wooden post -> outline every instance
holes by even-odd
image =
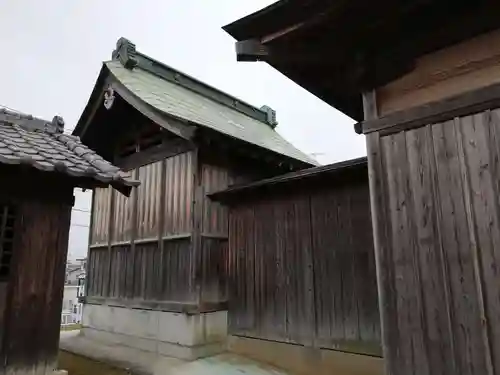
[[[202,169],[199,150],[196,150],[193,154],[192,163],[193,161],[193,176],[194,190],[192,218],[193,222],[192,233],[192,240],[191,245],[192,249],[191,266],[191,276],[190,278],[192,282],[191,292],[193,295],[195,300],[198,304],[202,302],[202,279],[203,275],[202,270],[202,240],[201,236],[203,216],[203,198]]]
[[[383,172],[378,155],[380,151],[379,145],[380,139],[379,134],[374,133],[366,136],[371,209],[377,280],[381,329],[382,347],[385,363],[386,375],[396,375],[396,370],[395,366],[396,360],[391,354],[390,345],[395,342],[391,338],[390,332],[388,328],[391,323],[391,317],[395,312],[395,308],[391,302],[390,296],[386,296],[392,289],[391,275],[385,271],[385,264],[391,256],[389,248],[383,245],[388,241],[380,239],[388,237],[383,227],[379,224],[387,221],[384,196],[381,192],[385,190],[382,177]],[[364,116],[365,120],[372,120],[378,118],[377,104],[376,99],[376,94],[373,90],[363,94],[363,102]]]

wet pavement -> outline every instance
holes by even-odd
[[[264,364],[235,354],[227,353],[191,361],[185,361],[170,357],[160,356],[156,354],[122,346],[94,341],[80,335],[78,331],[61,332],[59,368],[67,370],[69,375],[123,375],[127,374],[142,375],[291,375],[285,372]],[[125,368],[131,371],[122,370]]]

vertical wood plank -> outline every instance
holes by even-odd
[[[464,189],[461,174],[461,163],[457,147],[456,122],[452,120],[445,123],[432,125],[433,145],[436,167],[436,184],[439,195],[440,209],[443,219],[438,221],[442,240],[443,274],[448,276],[448,284],[447,291],[450,304],[449,313],[452,350],[454,357],[456,372],[460,374],[469,374],[472,368],[481,369],[483,346],[481,339],[477,296],[475,290],[474,271],[471,259],[470,244],[464,201]],[[479,363],[476,358],[481,358]]]
[[[371,120],[377,118],[378,118],[378,108],[377,103],[376,92],[375,90],[371,90],[369,91],[363,92],[362,97],[363,104],[364,118],[366,120]]]
[[[164,159],[161,163],[159,194],[159,207],[158,230],[158,246],[160,254],[159,259],[158,295],[158,299],[162,299],[163,293],[163,287],[165,283],[165,268],[163,267],[165,254],[164,241],[162,240],[165,223],[165,217],[164,213],[166,208],[166,178],[167,174],[166,167],[166,162]],[[186,204],[190,204],[189,200]]]
[[[415,261],[419,263],[420,278],[418,282],[420,286],[425,331],[427,354],[432,365],[432,374],[448,374],[455,373],[453,345],[450,314],[449,295],[446,290],[448,279],[444,272],[442,254],[441,237],[438,227],[440,206],[436,189],[434,185],[434,157],[431,126],[411,131],[406,133],[410,181],[413,193],[414,219],[418,248]]]
[[[430,369],[427,348],[426,321],[424,314],[424,303],[422,293],[420,267],[416,253],[418,248],[415,238],[415,229],[413,197],[413,186],[411,186],[408,168],[408,154],[406,138],[406,134],[402,132],[391,136],[392,150],[389,155],[393,168],[393,175],[389,176],[389,188],[393,187],[392,194],[394,203],[393,210],[393,223],[397,223],[393,228],[394,250],[396,255],[394,259],[396,270],[399,274],[398,285],[402,286],[399,297],[401,302],[398,309],[401,316],[401,322],[407,327],[400,334],[410,334],[409,345],[406,360],[406,371],[413,371],[417,373],[429,373]]]
[[[198,303],[201,301],[202,293],[201,276],[202,278],[202,264],[203,260],[202,256],[201,241],[201,235],[203,215],[203,208],[204,194],[202,182],[202,167],[199,150],[196,150],[192,159],[192,165],[194,186],[193,209],[192,226],[193,230],[192,235],[192,255],[191,274],[190,278],[191,282],[191,292]]]
[[[381,147],[380,137],[378,133],[373,133],[366,136],[367,148],[370,195],[375,256],[379,302],[383,351],[385,360],[384,362],[387,375],[397,375],[400,364],[397,332],[399,328],[397,321],[392,320],[397,314],[395,299],[396,294],[394,273],[391,263],[393,257],[389,237],[389,229],[392,225],[390,216],[387,211],[388,205],[386,175],[386,165]]]
[[[114,230],[113,220],[115,212],[115,194],[118,194],[113,188],[110,193],[109,223],[108,230],[108,249],[107,247],[108,255],[107,270],[106,281],[106,285],[105,290],[103,289],[101,295],[105,296],[110,294],[111,271],[112,259],[111,253],[112,249],[112,242]]]
[[[314,261],[312,232],[313,232],[312,224],[311,201],[309,194],[305,196],[301,205],[302,207],[299,214],[299,218],[301,218],[300,225],[303,229],[301,230],[300,239],[302,241],[302,251],[304,251],[304,263],[303,267],[304,273],[304,291],[305,297],[304,301],[305,305],[305,325],[304,340],[305,344],[313,347],[316,346],[316,326],[315,301],[314,278]]]
[[[471,251],[473,262],[476,290],[478,300],[484,349],[484,359],[488,375],[494,374],[487,314],[485,303],[486,296],[483,276],[482,257],[491,255],[493,243],[499,243],[500,237],[498,222],[498,216],[492,204],[495,200],[492,189],[491,177],[488,169],[489,163],[488,150],[484,130],[485,123],[489,123],[490,112],[488,112],[464,117],[457,126],[457,142],[461,164],[462,181],[464,188],[464,198],[467,220],[471,242]],[[495,265],[495,260],[490,258],[487,262]]]
[[[491,286],[488,291],[489,297],[487,301],[487,307],[490,324],[490,333],[492,360],[495,371],[500,372],[500,297],[499,284],[492,281],[498,279],[500,258],[500,250],[498,246],[494,246],[493,251],[494,263],[488,263],[488,259],[483,259],[483,267],[485,270],[485,284]],[[492,178],[494,193],[494,201],[497,224],[498,222],[498,213],[500,209],[500,109],[491,110],[489,121],[486,125],[486,131],[488,135],[488,148],[490,151],[490,169],[492,174]]]

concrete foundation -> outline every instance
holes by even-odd
[[[123,308],[104,305],[92,305],[88,304],[84,306],[82,335],[90,339],[116,345],[121,345],[166,356],[189,360],[210,356],[223,352],[226,348],[227,328],[227,311],[220,311],[190,315],[182,313]]]

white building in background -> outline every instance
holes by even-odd
[[[66,269],[66,283],[64,287],[64,291],[61,318],[61,324],[62,326],[81,323],[82,317],[83,304],[80,302],[80,298],[85,295],[85,273],[86,259],[81,259],[72,262],[68,262]]]
[[[77,323],[75,314],[74,313],[75,308],[78,304],[78,285],[65,285],[64,288],[63,301],[62,308],[61,321],[61,325],[66,325],[73,324]]]
[[[65,284],[70,285],[78,285],[78,280],[80,276],[85,274],[86,267],[86,263],[87,259],[83,257],[82,259],[70,260],[67,262],[66,269],[66,275]]]
[[[83,309],[83,305],[82,300],[85,295],[85,283],[86,279],[85,274],[81,274],[78,279],[77,300],[77,304],[74,308],[75,319],[76,319],[78,323],[82,322]]]

